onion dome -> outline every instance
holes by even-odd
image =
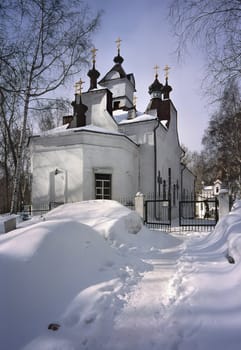
[[[161,98],[161,97],[163,86],[158,79],[158,72],[159,66],[156,65],[154,68],[155,72],[156,71],[155,75],[155,79],[153,83],[149,86],[149,94],[152,95],[153,98]]]
[[[121,40],[119,37],[116,41],[118,53],[117,56],[113,57],[115,58],[113,59],[116,64],[122,64],[124,60],[122,56],[120,54],[120,44],[122,40]]]
[[[90,86],[89,90],[96,89],[97,87],[97,79],[99,78],[100,74],[96,69],[95,66],[96,59],[95,61],[96,56],[96,52],[97,50],[98,49],[94,48],[91,50],[92,54],[92,61],[93,65],[91,70],[89,70],[87,75],[89,76],[90,80]]]
[[[125,71],[124,70],[121,65],[123,63],[124,59],[120,54],[120,44],[122,40],[119,37],[116,41],[117,45],[117,56],[115,56],[113,60],[115,64],[113,68],[112,67],[112,71],[115,71],[119,73],[121,78],[125,77],[126,75]]]
[[[89,90],[91,90],[97,88],[97,79],[99,78],[100,74],[95,68],[95,64],[93,64],[93,66],[91,70],[89,70],[87,75],[89,76],[90,80],[90,85]]]
[[[162,93],[163,85],[159,82],[157,73],[154,81],[149,87],[149,94],[153,94],[155,92]]]
[[[73,106],[73,110],[74,126],[75,127],[85,126],[86,124],[86,118],[85,113],[87,112],[88,108],[87,106],[82,103],[81,95],[82,93],[82,84],[84,83],[80,78],[80,81],[75,84],[75,100],[70,104]]]
[[[149,87],[149,94],[151,95],[151,99],[146,109],[146,113],[158,116],[160,111],[162,102],[163,84],[161,84],[158,78],[158,71],[159,67],[156,65],[154,68],[156,72],[154,81]]]
[[[114,57],[113,61],[117,64],[122,64],[124,60],[122,56],[120,56],[120,51],[118,48],[118,55]]]

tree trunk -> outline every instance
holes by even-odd
[[[13,185],[13,190],[11,204],[10,213],[17,213],[20,187],[21,176],[22,166],[23,156],[24,146],[26,135],[26,129],[28,113],[29,108],[30,96],[29,90],[28,88],[26,95],[25,101],[24,103],[23,122],[21,131],[19,144],[17,157],[17,161],[14,178]]]

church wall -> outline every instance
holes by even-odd
[[[63,135],[57,135],[50,137],[43,137],[33,138],[31,142],[33,179],[32,184],[32,191],[33,195],[32,199],[33,207],[37,208],[41,203],[46,204],[50,202],[73,202],[95,198],[95,172],[112,174],[112,199],[119,199],[124,197],[133,198],[138,190],[138,147],[126,138],[118,135],[103,134],[92,132],[76,132]]]
[[[132,138],[134,137],[136,142],[140,145],[140,191],[146,195],[153,194],[156,188],[156,195],[160,195],[163,199],[163,190],[165,186],[166,198],[168,198],[169,168],[171,169],[171,191],[173,212],[173,217],[176,217],[178,213],[178,201],[180,189],[180,161],[181,151],[177,134],[176,119],[176,112],[173,107],[169,128],[164,127],[163,125],[155,120],[141,122],[122,124],[119,128],[119,130],[124,132]],[[155,165],[154,140],[154,131],[156,128],[156,174],[154,174]],[[173,189],[175,193],[175,200],[173,200]],[[163,182],[159,185],[158,180]],[[157,179],[159,174],[161,178]],[[166,184],[164,185],[164,180]]]
[[[95,199],[95,173],[111,174],[112,178],[112,199],[131,198],[133,199],[138,190],[138,152],[137,147],[123,147],[123,140],[115,139],[113,143],[108,146],[100,147],[97,145],[84,145],[84,181],[85,185],[83,191],[83,195],[84,199]]]
[[[154,190],[154,136],[153,132],[154,128],[158,125],[156,120],[150,120],[152,121],[138,122],[134,122],[125,124],[121,124],[119,128],[120,131],[126,134],[138,144],[140,145],[140,186],[139,191],[146,195],[152,194]]]
[[[82,163],[83,158],[82,149],[65,146],[56,148],[52,147],[35,147],[35,151],[32,157],[33,178],[32,179],[32,206],[38,208],[41,203],[45,204],[51,202],[69,202],[82,200],[82,184],[83,180]]]
[[[143,194],[148,195],[150,195],[154,193],[154,154],[153,149],[154,151],[154,146],[147,143],[146,144],[142,144],[140,147],[140,190]]]
[[[157,175],[159,170],[162,183],[161,184],[161,190],[163,191],[164,187],[166,187],[166,192],[168,197],[169,183],[169,173],[171,176],[171,191],[172,217],[175,218],[178,216],[178,204],[180,197],[181,186],[180,169],[180,159],[182,151],[181,150],[178,138],[177,129],[177,117],[175,108],[171,108],[171,116],[168,130],[161,126],[157,130]]]
[[[158,123],[156,119],[151,120],[143,122],[133,122],[124,124],[124,123],[119,125],[119,131],[127,135],[131,138],[134,138],[136,143],[139,144],[144,144],[148,143],[152,145],[153,145],[153,131],[157,124]]]
[[[97,90],[88,92],[82,94],[82,102],[89,107],[86,113],[86,124],[89,125],[93,125],[104,128],[110,130],[117,131],[118,127],[118,126],[110,114],[108,113],[107,108],[107,90],[105,89],[100,89],[102,90]]]
[[[134,122],[120,125],[119,130],[126,133],[129,137],[134,138],[136,143],[140,144],[140,190],[146,195],[153,193],[156,188],[156,195],[161,195],[161,199],[163,196],[163,190],[166,191],[166,198],[168,198],[169,174],[169,169],[171,169],[171,190],[172,212],[173,217],[177,217],[178,213],[178,201],[180,197],[180,165],[181,149],[179,143],[177,131],[177,118],[175,109],[171,104],[171,115],[169,128],[164,127],[163,125],[155,120],[140,122]],[[155,162],[154,131],[156,128],[156,174],[154,174]]]
[[[123,79],[116,79],[112,81],[108,81],[105,86],[111,91],[113,95],[113,99],[119,98],[120,104],[120,108],[125,107],[132,107],[134,89],[132,85],[127,78]]]

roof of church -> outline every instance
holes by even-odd
[[[115,110],[114,112],[113,110],[113,116],[117,123],[120,124],[126,124],[135,122],[148,121],[157,119],[157,117],[144,113],[137,111],[136,116],[135,118],[129,119],[128,118],[128,111],[119,110]]]
[[[142,114],[136,117],[137,118],[123,120],[118,123],[121,124],[127,124],[137,122],[144,122],[152,120],[156,120],[158,118],[155,116],[150,115],[143,113],[145,114]]]
[[[123,134],[117,131],[107,129],[93,125],[92,124],[84,126],[72,128],[68,128],[69,126],[69,124],[68,123],[58,127],[54,128],[40,133],[40,136],[44,136],[56,134],[65,133],[70,133],[82,130],[100,132],[98,133],[119,134]]]
[[[38,135],[34,135],[29,138],[29,140],[37,137],[54,136],[58,137],[60,134],[64,136],[69,135],[80,132],[89,132],[101,135],[112,135],[122,137],[126,139],[136,146],[138,146],[136,142],[134,141],[124,133],[100,127],[93,125],[88,125],[81,127],[72,128],[68,128],[69,124],[65,124],[65,125],[49,130],[42,132]]]

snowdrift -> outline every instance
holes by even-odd
[[[138,215],[114,201],[88,201],[80,203],[67,204],[55,209],[43,217],[22,224],[30,225],[0,236],[0,276],[1,280],[0,297],[0,330],[1,348],[15,350],[75,350],[85,349],[98,350],[121,349],[130,350],[136,348],[143,350],[150,349],[157,350],[161,348],[169,349],[192,350],[196,348],[210,350],[214,348],[236,350],[240,349],[241,305],[240,300],[241,278],[241,201],[236,202],[230,214],[221,219],[213,232],[190,236],[180,232],[174,236],[161,232],[150,231],[144,227]],[[55,333],[47,328],[50,323],[57,323],[60,327]],[[235,258],[235,264],[230,264],[226,257],[227,253]]]
[[[198,241],[190,242],[193,252],[198,259],[206,259],[206,255],[210,258],[213,257],[213,260],[218,259],[220,256],[225,257],[229,255],[234,257],[236,261],[240,260],[241,254],[241,241],[240,243],[241,235],[241,201],[236,201],[230,213],[221,219],[219,221],[213,231],[209,233],[207,237],[203,237]]]
[[[10,233],[0,236],[0,277],[2,286],[0,290],[0,332],[1,346],[5,349],[17,350],[25,347],[29,349],[44,349],[44,341],[39,335],[47,336],[49,345],[51,337],[47,328],[51,322],[61,322],[62,326],[73,327],[79,323],[91,323],[93,319],[97,317],[96,310],[100,314],[111,305],[107,294],[117,293],[118,304],[120,308],[124,302],[123,296],[132,285],[137,283],[144,271],[151,269],[151,265],[144,262],[138,254],[139,249],[144,252],[150,251],[155,246],[157,253],[162,248],[171,244],[181,244],[175,237],[171,243],[162,235],[163,239],[154,234],[149,235],[150,241],[146,236],[149,231],[142,226],[141,218],[134,212],[113,201],[90,201],[64,205],[55,209],[40,219],[38,223],[25,222],[28,226],[20,228]],[[70,343],[66,344],[66,339],[57,345],[58,349],[71,349]]]

